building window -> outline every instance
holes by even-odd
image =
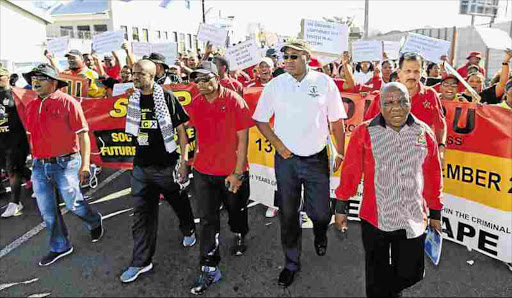
[[[94,31],[97,33],[105,32],[108,31],[107,26],[106,24],[103,24],[99,25],[94,25]]]
[[[159,41],[161,38],[161,31],[156,31],[156,34]]]
[[[173,34],[174,42],[178,43],[178,33],[177,32],[173,32]]]
[[[190,10],[191,8],[191,1],[189,0],[185,0],[185,7]]]
[[[179,36],[179,48],[181,52],[185,52],[186,48],[185,47],[185,35],[184,33],[180,33]]]
[[[79,25],[81,26],[77,26],[78,36],[78,38],[83,39],[90,39],[91,37],[90,26],[88,25]]]
[[[198,50],[199,48],[199,42],[197,38],[197,35],[194,35],[194,41],[195,49]]]
[[[128,40],[128,31],[127,26],[121,26],[122,31],[123,29],[124,35],[124,39],[127,40]]]
[[[143,29],[143,34],[142,41],[148,42],[149,41],[148,36],[148,29]]]
[[[72,38],[74,38],[73,26],[60,26],[60,30],[61,36],[68,36]]]
[[[139,41],[139,32],[137,27],[133,27],[132,30],[133,34],[132,35],[132,39],[135,41]]]
[[[193,35],[189,34],[187,36],[187,45],[188,49],[192,49],[192,36]]]
[[[166,31],[164,32],[165,38],[165,40],[169,40],[168,32]]]

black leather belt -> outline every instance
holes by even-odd
[[[75,153],[68,154],[56,157],[44,158],[38,159],[41,163],[46,164],[54,164],[58,162],[66,162],[70,160],[79,155],[76,151]]]

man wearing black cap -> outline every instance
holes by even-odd
[[[104,97],[105,91],[104,89],[97,86],[96,82],[99,78],[99,75],[95,71],[88,68],[83,60],[83,56],[81,52],[77,50],[71,50],[64,56],[67,58],[69,66],[68,70],[64,71],[63,74],[68,74],[81,76],[89,80],[89,88],[87,94],[88,97],[96,98],[100,98]]]
[[[275,49],[271,48],[269,48],[266,52],[266,57],[271,58],[274,64],[275,68],[273,73],[273,77],[276,77],[280,75],[285,73],[285,70],[282,68],[278,66],[278,54]]]
[[[216,65],[206,60],[200,68],[191,73],[191,78],[199,88],[200,93],[189,106],[190,124],[195,127],[197,138],[197,150],[194,159],[194,187],[198,203],[201,228],[200,237],[200,262],[201,270],[200,275],[191,289],[191,294],[200,294],[221,278],[221,273],[218,267],[220,260],[219,243],[220,221],[219,207],[223,204],[229,215],[229,226],[234,235],[231,253],[240,256],[244,254],[246,247],[244,237],[249,232],[247,206],[250,193],[248,177],[248,164],[247,160],[248,140],[248,130],[253,124],[247,104],[237,93],[220,85]]]
[[[26,159],[29,153],[29,146],[25,130],[23,126],[14,101],[11,91],[9,71],[0,65],[0,164],[2,164],[8,175],[11,188],[11,199],[6,209],[0,217],[8,217],[22,215],[21,211],[23,206],[20,200],[21,194],[21,186],[22,178],[30,180],[30,171],[26,166]]]
[[[26,131],[31,134],[33,163],[32,183],[38,206],[47,228],[50,233],[50,252],[39,262],[39,266],[48,266],[63,257],[73,252],[73,247],[68,238],[68,233],[61,214],[55,192],[55,187],[59,192],[60,196],[69,210],[82,219],[91,233],[92,242],[97,242],[103,235],[102,215],[97,212],[93,212],[82,195],[79,185],[80,181],[84,181],[89,178],[90,142],[88,133],[89,129],[80,103],[73,97],[58,90],[68,85],[65,81],[59,79],[57,71],[51,66],[47,64],[41,64],[28,73],[22,74],[38,95],[37,99],[28,104],[26,116]]]
[[[308,70],[308,63],[312,54],[305,40],[289,41],[282,49],[287,73],[275,78],[266,85],[256,107],[253,117],[260,131],[276,150],[275,161],[275,169],[279,202],[279,214],[281,226],[281,241],[285,257],[285,267],[280,274],[278,282],[280,286],[287,287],[292,283],[296,272],[300,270],[301,240],[300,213],[302,206],[313,223],[314,245],[317,255],[322,256],[327,252],[327,229],[331,219],[330,202],[330,187],[328,158],[326,149],[330,125],[337,145],[336,152],[331,153],[336,157],[333,172],[337,171],[343,159],[344,141],[344,120],[346,115],[339,91],[331,77],[322,73]],[[274,116],[274,131],[269,124],[270,118]],[[304,187],[304,202],[300,197]]]
[[[149,57],[147,59],[155,63],[156,65],[156,74],[154,78],[155,82],[160,85],[164,85],[171,84],[172,80],[167,76],[167,71],[169,68],[168,63],[167,65],[165,57],[161,54],[157,53],[151,53]]]

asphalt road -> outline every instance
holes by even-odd
[[[130,262],[132,246],[131,229],[131,198],[126,189],[130,187],[128,171],[95,190],[90,199],[94,208],[109,218],[104,221],[106,232],[100,243],[92,243],[86,230],[79,219],[70,213],[64,215],[74,249],[73,254],[60,260],[48,267],[38,267],[38,261],[49,251],[48,234],[45,229],[22,241],[15,241],[41,223],[41,218],[35,201],[26,190],[21,201],[26,205],[21,216],[0,220],[0,297],[26,296],[36,294],[56,296],[191,296],[189,290],[198,271],[198,244],[190,248],[183,248],[176,216],[165,201],[160,207],[158,245],[153,261],[154,269],[130,284],[122,284],[119,280],[120,275]],[[249,208],[249,223],[251,230],[246,241],[249,247],[245,255],[240,257],[231,256],[228,249],[232,236],[228,228],[226,214],[222,212],[221,249],[221,262],[222,280],[204,293],[204,297],[235,296],[283,296],[364,296],[364,254],[360,237],[360,227],[358,222],[350,222],[348,239],[340,240],[333,227],[329,232],[329,242],[327,255],[319,258],[314,252],[312,229],[303,229],[302,268],[291,287],[282,290],[277,284],[277,278],[285,260],[280,246],[279,223],[277,218],[267,219],[264,215],[266,208],[260,204]],[[444,241],[441,263],[436,268],[426,259],[426,277],[422,282],[404,291],[404,296],[462,296],[466,297],[497,296],[512,297],[512,273],[505,264],[449,241]],[[100,175],[100,183],[117,172],[106,168]],[[1,213],[8,203],[8,194],[0,197]],[[10,252],[2,256],[13,243],[21,244]],[[5,287],[8,283],[31,281],[31,282]],[[192,197],[192,206],[196,210],[195,201]],[[94,203],[103,198],[112,199]],[[121,214],[112,215],[124,210]],[[474,265],[467,263],[472,260]]]

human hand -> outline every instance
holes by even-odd
[[[284,159],[292,158],[293,154],[280,140],[277,145],[276,143],[276,150],[280,156]]]
[[[183,184],[184,183],[188,181],[188,169],[185,162],[182,162],[178,170],[178,177],[179,183]]]
[[[440,234],[442,233],[441,222],[440,220],[430,219],[430,226],[433,228]]]
[[[238,179],[235,175],[236,174],[232,174],[228,176],[227,176],[225,180],[225,184],[229,191],[233,193],[237,193],[237,192],[241,186],[243,181]]]
[[[90,169],[89,165],[82,165],[79,171],[79,175],[80,183],[83,184],[88,183],[90,178],[91,172],[90,174]]]
[[[339,231],[344,232],[348,230],[348,216],[345,214],[336,214],[335,217],[335,225]]]
[[[335,164],[333,170],[333,172],[337,172],[341,165],[344,160],[344,156],[340,154],[337,154],[335,160]]]

